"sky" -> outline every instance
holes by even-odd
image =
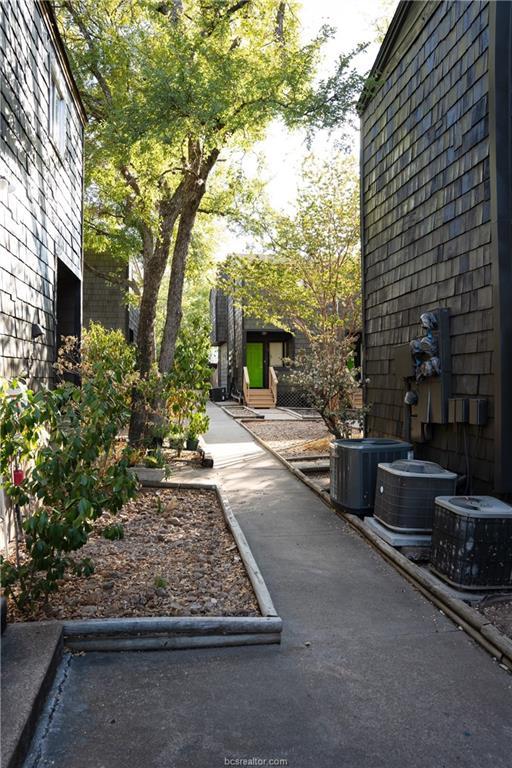
[[[374,41],[357,59],[357,67],[361,74],[370,70],[379,49],[379,44],[376,40],[377,35],[376,20],[391,17],[397,4],[397,0],[302,0],[301,19],[305,41],[314,36],[324,23],[336,28],[336,34],[324,47],[324,56],[319,75],[324,76],[331,72],[339,55],[349,51],[361,42]],[[289,131],[282,124],[273,123],[268,130],[266,139],[255,146],[244,158],[244,170],[249,176],[262,175],[267,182],[266,190],[273,207],[284,210],[293,206],[302,162],[309,151],[303,133]],[[218,255],[220,259],[229,253],[240,249],[241,242],[233,235],[225,232]],[[332,146],[332,140],[323,132],[316,137],[311,149],[316,155],[326,156]],[[359,144],[357,130],[353,135],[354,153],[358,153]]]
[[[333,69],[338,56],[353,49],[358,43],[376,39],[377,31],[375,25],[376,20],[393,10],[396,4],[391,0],[303,0],[301,18],[305,38],[312,38],[322,24],[327,23],[337,29],[336,34],[325,47],[323,64],[320,72],[320,76],[329,74]],[[258,149],[262,151],[267,160],[267,165],[269,176],[268,193],[272,202],[276,207],[285,206],[293,201],[301,163],[308,150],[305,144],[304,136],[296,132],[292,134],[281,125],[275,123],[270,128],[266,139]],[[374,42],[357,60],[357,68],[362,72],[368,72],[376,57],[380,43]],[[319,134],[312,148],[315,154],[326,154],[333,143],[326,134]],[[358,134],[354,133],[354,152],[358,153]]]

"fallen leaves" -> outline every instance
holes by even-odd
[[[210,490],[165,489],[145,489],[124,506],[117,516],[105,515],[98,521],[88,543],[80,552],[80,556],[92,557],[96,572],[89,578],[66,577],[48,606],[40,608],[32,619],[64,619],[139,616],[234,615],[260,615],[253,590],[233,539],[228,529],[215,492]],[[100,533],[104,526],[115,521],[124,525],[124,539],[111,541],[103,538]],[[10,607],[11,619],[27,620]]]
[[[294,420],[286,421],[252,421],[248,426],[256,435],[266,442],[271,448],[284,456],[291,456],[304,453],[324,453],[328,456],[329,444],[333,438],[322,421],[304,421]]]

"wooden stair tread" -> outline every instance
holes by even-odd
[[[273,408],[275,405],[271,389],[263,388],[261,389],[253,389],[247,392],[246,401],[246,405],[258,408],[258,407],[265,408]]]

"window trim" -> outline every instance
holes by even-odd
[[[67,145],[67,105],[65,91],[59,71],[55,62],[51,60],[49,71],[50,75],[49,82],[49,112],[48,129],[49,137],[59,157],[63,160],[65,156]]]

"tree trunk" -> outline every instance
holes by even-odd
[[[166,317],[159,360],[159,369],[161,373],[169,372],[173,365],[176,343],[180,328],[182,316],[182,301],[187,259],[191,237],[198,209],[205,192],[207,178],[218,157],[219,151],[215,148],[201,165],[199,175],[189,178],[187,190],[184,194],[184,199],[173,255],[170,280],[167,300]]]
[[[160,208],[160,230],[158,240],[154,248],[150,236],[144,236],[144,280],[140,306],[137,339],[137,368],[142,378],[147,377],[155,360],[155,341],[154,336],[157,300],[159,291],[168,259],[172,235],[175,223],[179,215],[182,202],[183,185],[182,183],[168,200],[162,201]],[[135,389],[132,400],[132,409],[129,432],[129,442],[133,445],[140,444],[144,436],[145,417],[142,400],[139,392]]]
[[[159,361],[159,369],[161,373],[170,372],[173,363],[175,348],[182,317],[182,300],[187,258],[192,231],[200,201],[190,201],[181,214],[173,255],[167,302],[166,315]]]

